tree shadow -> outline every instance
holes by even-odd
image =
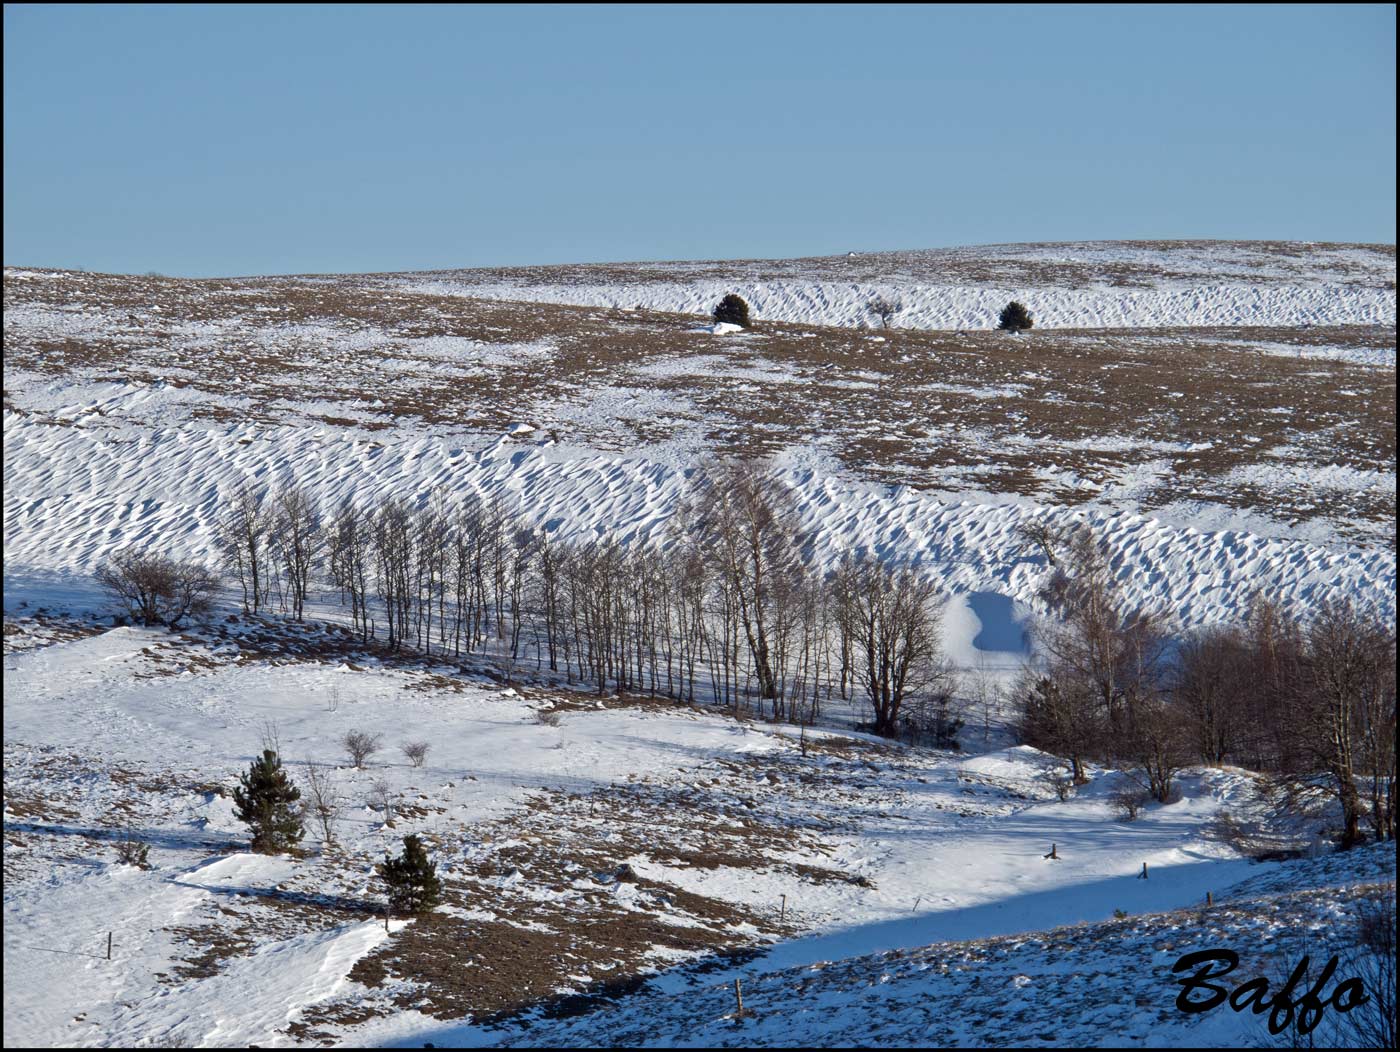
[[[214,853],[222,853],[234,850],[245,850],[246,846],[236,841],[196,832],[182,832],[158,829],[58,824],[20,821],[6,823],[6,828],[15,832],[77,837],[105,841],[133,840],[164,849],[197,849]]]

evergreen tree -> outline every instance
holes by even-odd
[[[1000,313],[998,329],[1015,332],[1032,328],[1034,323],[1032,316],[1024,305],[1016,301],[1011,301]]]
[[[751,327],[748,304],[743,298],[735,294],[727,294],[714,309],[713,315],[715,322],[735,324],[747,329]]]
[[[403,855],[397,860],[385,855],[385,860],[378,868],[381,877],[388,887],[389,904],[394,913],[415,914],[429,910],[438,904],[441,898],[441,883],[436,874],[436,866],[428,859],[427,852],[415,834],[404,837]]]
[[[294,806],[300,797],[300,791],[289,779],[276,751],[266,748],[260,758],[253,761],[248,772],[240,776],[241,787],[234,789],[233,795],[237,817],[251,827],[253,834],[252,849],[259,852],[273,853],[294,848],[303,836],[301,809]]]

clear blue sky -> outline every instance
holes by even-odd
[[[604,260],[771,257],[1013,241],[1193,237],[1395,241],[1395,7],[763,7],[76,7],[8,5],[4,17],[4,263],[194,276],[379,270]]]

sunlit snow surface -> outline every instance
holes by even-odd
[[[387,418],[381,399],[396,381],[451,386],[541,368],[558,350],[551,341],[398,334],[330,319],[282,324],[255,306],[236,319],[168,318],[157,301],[127,331],[161,379],[75,364],[38,372],[5,370],[5,1043],[11,1046],[309,1044],[287,1027],[332,1007],[349,1012],[321,1025],[341,1044],[1082,1044],[1242,1045],[1264,1040],[1257,1020],[1228,1012],[1187,1019],[1174,1011],[1170,964],[1189,947],[1235,946],[1251,975],[1346,942],[1357,885],[1394,884],[1394,854],[1372,850],[1280,863],[1248,863],[1214,832],[1223,808],[1246,818],[1267,811],[1252,777],[1236,769],[1187,771],[1181,801],[1119,823],[1109,799],[1123,777],[1108,769],[1064,803],[1041,780],[1047,756],[1005,744],[1004,711],[969,711],[968,755],[883,746],[849,729],[859,713],[834,705],[805,757],[792,729],[693,710],[579,704],[553,725],[535,718],[549,700],[446,668],[392,668],[370,655],[318,658],[319,627],[270,655],[250,643],[248,624],[220,621],[185,638],[85,618],[106,608],[89,574],[106,554],[133,545],[207,559],[219,506],[242,484],[299,483],[320,502],[473,493],[500,499],[555,536],[669,544],[670,515],[703,446],[680,441],[621,453],[553,439],[537,419],[478,429]],[[822,566],[855,549],[927,567],[943,584],[944,649],[972,684],[1006,682],[1024,662],[1046,564],[1015,533],[1030,518],[1092,525],[1107,543],[1126,599],[1171,615],[1180,629],[1235,619],[1255,593],[1304,606],[1341,593],[1395,622],[1394,544],[1349,542],[1329,524],[1277,522],[1268,509],[1182,503],[1146,512],[1135,502],[1179,455],[1209,452],[1196,441],[1103,434],[1063,442],[1066,451],[1138,456],[1100,500],[1073,509],[1025,496],[878,485],[812,447],[788,448],[777,460]],[[764,319],[855,326],[875,290],[900,295],[907,328],[987,328],[1007,298],[1024,298],[1043,327],[1394,325],[1394,254],[1371,246],[1014,246],[827,259],[357,277],[366,297],[405,288],[451,295],[707,313],[721,294],[737,290]],[[410,830],[437,837],[443,874],[478,880],[458,919],[549,929],[550,910],[695,927],[694,914],[568,865],[571,848],[597,850],[619,830],[578,800],[626,791],[694,806],[625,861],[646,881],[752,911],[732,932],[764,955],[701,973],[671,968],[699,958],[655,947],[649,987],[600,1013],[491,1028],[396,1005],[351,972],[400,938],[405,922],[304,908],[312,893],[376,902],[371,867]],[[253,856],[226,795],[273,723],[288,762],[335,765],[348,797],[340,855]],[[762,337],[710,329],[701,355],[651,358],[613,386],[570,393],[557,417],[600,427],[677,408],[656,382],[707,370],[802,397],[802,374],[772,361],[731,359]],[[191,384],[199,359],[240,336],[311,370],[374,366],[353,407],[310,384],[270,406],[233,383],[216,392]],[[1394,500],[1394,462],[1359,468],[1310,459],[1238,468],[1243,487],[1305,486],[1340,510],[1363,495]],[[748,864],[693,865],[664,854],[667,839],[714,819],[804,832]],[[129,327],[112,308],[18,306],[5,323],[52,356]],[[1385,372],[1394,348],[1254,343],[1247,350]],[[1012,408],[1025,389],[1020,375],[929,390]],[[385,735],[385,749],[366,772],[350,769],[336,741],[352,727]],[[368,802],[377,777],[423,808],[388,828]],[[117,865],[111,838],[128,821],[151,846],[151,871]],[[477,867],[555,837],[549,873]],[[582,961],[553,994],[590,989],[615,964]],[[396,749],[409,738],[433,743],[425,768],[410,768]],[[10,269],[6,285],[70,281],[62,272]],[[732,1020],[734,977],[743,977],[749,1019]],[[199,961],[218,935],[228,951],[200,975]],[[1208,919],[1195,909],[1209,890],[1223,906]],[[331,615],[335,596],[317,593],[313,612]]]
[[[877,293],[899,299],[901,327],[947,329],[988,327],[1010,299],[1029,304],[1038,326],[1052,328],[1142,328],[1174,326],[1395,324],[1394,249],[1387,246],[1196,242],[1100,243],[1001,245],[797,260],[566,266],[396,275],[391,281],[425,291],[510,299],[707,314],[727,292],[742,295],[757,317],[779,321],[848,326],[874,323],[866,306]]]

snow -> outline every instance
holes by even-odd
[[[592,455],[550,445],[520,444],[503,435],[485,448],[469,449],[461,436],[405,435],[388,445],[343,430],[286,426],[273,430],[249,426],[145,428],[114,434],[95,428],[44,426],[18,414],[5,414],[6,497],[4,512],[7,602],[22,578],[84,575],[115,549],[155,541],[181,557],[209,558],[218,508],[246,480],[275,484],[295,480],[326,508],[391,492],[419,502],[444,489],[501,498],[559,537],[613,536],[625,542],[666,542],[666,524],[685,485],[686,472],[637,456]],[[1088,523],[1114,551],[1114,566],[1129,602],[1173,613],[1183,628],[1234,619],[1261,588],[1282,602],[1304,603],[1333,588],[1395,620],[1395,552],[1347,548],[1231,530],[1209,531],[1132,513],[949,500],[910,489],[845,482],[796,465],[783,473],[794,489],[802,524],[815,532],[814,555],[831,566],[847,551],[866,551],[934,569],[948,594],[993,593],[1034,608],[1044,563],[1017,538],[1019,524],[1038,515],[1058,524]],[[1328,483],[1348,491],[1375,485],[1393,493],[1393,479],[1335,472]]]
[[[770,944],[760,957],[706,974],[711,986],[740,976],[758,992],[773,974],[960,940],[988,940],[1067,925],[1110,923],[1115,909],[1136,916],[1198,904],[1206,891],[1247,895],[1296,886],[1284,864],[1249,863],[1209,835],[1221,807],[1239,808],[1254,792],[1244,771],[1198,769],[1183,776],[1181,802],[1150,806],[1136,823],[1117,822],[1107,799],[1122,776],[1094,768],[1092,783],[1060,803],[1037,778],[1051,759],[1026,746],[969,756],[902,750],[872,756],[877,773],[866,791],[820,757],[805,762],[832,779],[813,792],[787,773],[754,784],[761,812],[839,817],[821,854],[803,848],[780,856],[861,876],[863,883],[797,883],[782,868],[691,867],[627,858],[644,877],[716,899],[772,909],[782,895],[807,934]],[[387,754],[364,772],[339,769],[357,794],[381,776],[410,796],[419,789],[448,808],[417,823],[426,832],[512,814],[537,787],[582,792],[645,773],[660,783],[694,784],[721,765],[756,756],[781,773],[798,760],[789,727],[737,724],[720,714],[619,708],[568,712],[558,728],[536,724],[528,697],[484,683],[455,691],[409,690],[411,671],[226,659],[182,677],[151,676],[155,653],[174,638],[158,630],[121,628],[6,655],[7,804],[41,787],[75,810],[112,807],[110,792],[78,766],[56,775],[53,756],[100,756],[104,768],[184,770],[227,784],[247,763],[261,727],[274,721],[287,762],[345,763],[335,742],[346,727],[385,733],[387,748],[406,735],[433,742],[425,769],[413,769]],[[155,869],[145,872],[114,864],[102,848],[50,867],[47,878],[6,880],[6,1044],[175,1044],[197,1047],[286,1041],[282,1027],[318,1004],[364,993],[347,975],[356,962],[392,937],[373,919],[257,940],[206,977],[164,983],[152,977],[203,944],[183,945],[180,931],[207,909],[279,893],[309,861],[217,851],[244,836],[225,799],[164,790],[141,805],[175,804],[147,833]],[[356,1042],[442,1042],[443,1024],[407,1011],[373,1020]],[[1013,645],[1014,609],[992,595],[966,597],[988,647]],[[683,972],[657,974],[637,1009],[662,1026],[689,985]],[[371,812],[351,809],[342,837],[373,855],[405,830],[386,830]],[[650,909],[637,886],[619,882],[611,895],[625,909]],[[64,820],[7,817],[7,827],[63,833]],[[513,1034],[459,1029],[452,1040],[494,1043]],[[1129,942],[1117,951],[1126,965],[1150,952]],[[520,893],[551,902],[554,893],[525,884]],[[438,855],[449,874],[460,855],[447,849]],[[21,866],[29,853],[9,847],[6,860]],[[1328,881],[1360,879],[1334,865]],[[103,959],[108,930],[114,932],[114,960]],[[1015,974],[1033,974],[1013,957],[1006,962]],[[1393,857],[1372,872],[1393,877]],[[184,644],[178,661],[202,651]],[[518,871],[498,886],[522,885]],[[1054,842],[1060,859],[1041,858]]]
[[[904,328],[943,329],[993,328],[1004,304],[1015,299],[1029,305],[1038,328],[1137,328],[1246,325],[1250,326],[1395,325],[1395,257],[1382,246],[1285,245],[1281,251],[1251,243],[1095,243],[1060,245],[1000,245],[901,253],[807,260],[632,264],[628,281],[596,280],[590,267],[537,268],[512,272],[472,271],[395,275],[388,282],[432,293],[591,306],[708,314],[723,295],[737,292],[760,320],[856,327],[865,322],[869,300],[878,293],[897,295],[904,305],[894,324]],[[844,268],[853,274],[848,280],[833,280]],[[1129,288],[1121,287],[1126,268]]]
[[[183,632],[110,626],[90,572],[108,554],[135,545],[208,560],[219,507],[242,484],[298,483],[325,507],[392,494],[416,502],[467,493],[498,499],[556,537],[668,545],[670,520],[696,462],[689,446],[610,453],[553,440],[555,420],[659,420],[695,407],[652,381],[720,368],[738,391],[753,383],[801,393],[796,368],[731,358],[763,337],[716,323],[702,353],[639,362],[623,384],[574,391],[552,419],[515,409],[487,433],[393,421],[373,384],[362,388],[354,427],[305,423],[299,412],[339,417],[347,404],[299,391],[271,405],[182,386],[194,364],[171,359],[148,382],[103,375],[5,373],[5,1044],[218,1047],[312,1042],[289,1028],[331,1005],[365,1007],[368,1018],[320,1023],[346,1044],[887,1044],[964,1043],[1249,1044],[1260,1038],[1256,1021],[1232,1013],[1183,1021],[1164,973],[1182,947],[1213,938],[1257,952],[1305,952],[1318,931],[1342,931],[1359,885],[1394,881],[1394,854],[1368,851],[1284,863],[1247,861],[1215,833],[1219,816],[1266,810],[1252,776],[1234,768],[1187,770],[1180,799],[1121,823],[1110,801],[1125,775],[1102,766],[1064,802],[1042,778],[1057,761],[990,728],[967,733],[969,755],[893,745],[844,729],[864,714],[833,704],[804,751],[793,729],[684,706],[630,705],[433,663],[400,666],[368,652],[315,657],[328,630],[272,624],[290,645],[270,655],[252,641],[253,622],[221,620]],[[1126,600],[1173,616],[1178,630],[1236,619],[1257,592],[1304,608],[1340,592],[1395,623],[1395,549],[1282,526],[1255,512],[1184,501],[1143,514],[1141,497],[1209,443],[1100,434],[1045,446],[1039,476],[1096,498],[1072,509],[1008,495],[879,485],[831,468],[820,448],[788,449],[777,460],[820,566],[861,551],[928,568],[940,581],[943,645],[969,690],[1007,682],[1026,662],[1046,561],[1018,537],[1024,523],[1089,524],[1105,542]],[[578,270],[373,276],[366,287],[708,314],[720,294],[737,290],[761,318],[854,326],[875,286],[904,300],[899,327],[987,327],[1008,298],[1030,303],[1039,327],[1394,324],[1394,255],[1363,246],[1143,246],[1087,243],[762,263],[646,264],[626,283]],[[441,909],[456,920],[550,933],[550,913],[653,919],[695,933],[710,927],[667,899],[667,889],[749,911],[726,931],[759,955],[730,961],[658,944],[644,955],[649,985],[606,1011],[565,1018],[526,1017],[494,1029],[391,1004],[351,973],[410,929],[375,917],[372,864],[411,830],[432,837],[443,874],[489,873],[488,893]],[[529,369],[556,354],[557,343],[393,335],[332,320],[290,323],[252,316],[236,323],[245,338],[298,361],[373,359],[379,384]],[[272,728],[288,765],[324,764],[345,786],[349,803],[335,850],[308,833],[305,857],[253,855],[226,793]],[[622,849],[620,816],[594,817],[592,801],[623,788],[694,823],[793,835],[710,859],[666,854],[666,833]],[[1270,492],[1297,487],[1333,503],[1395,497],[1394,472],[1330,464],[1281,444],[1230,480]],[[124,323],[102,311],[18,305],[5,327],[58,340],[108,336]],[[1240,352],[1298,355],[1393,370],[1394,350],[1240,341]],[[934,390],[1016,408],[1037,374],[1019,371],[980,386],[944,384]],[[1139,453],[1107,484],[1055,463],[1060,452]],[[170,320],[183,351],[229,339],[229,323]],[[588,991],[619,962],[579,958],[552,993]],[[125,824],[151,846],[151,870],[117,864],[111,840]],[[338,742],[352,728],[384,737],[367,770],[351,769]],[[598,844],[644,879],[636,884],[587,870],[575,858]],[[367,802],[379,777],[406,803],[393,826]],[[549,841],[556,852],[545,880],[510,853]],[[397,747],[410,739],[432,743],[424,768],[409,767]],[[731,1019],[733,979],[742,978],[752,1018]],[[67,275],[7,269],[6,282],[60,281]],[[1207,891],[1226,907],[1210,922],[1197,909]],[[879,390],[880,374],[863,372],[849,386]],[[868,434],[888,435],[892,421],[872,414]],[[312,596],[317,615],[335,605],[330,593]],[[554,723],[536,717],[562,698]]]

